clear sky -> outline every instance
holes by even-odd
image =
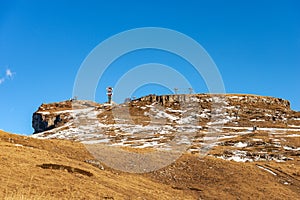
[[[181,1],[164,1],[160,0],[142,1],[135,0],[119,1],[98,1],[22,0],[0,0],[0,129],[14,133],[27,134],[32,134],[31,121],[32,114],[40,104],[65,100],[72,97],[74,80],[81,64],[91,50],[104,40],[120,32],[139,27],[162,27],[172,29],[188,35],[204,47],[216,64],[221,73],[227,93],[246,93],[278,97],[290,100],[293,109],[300,110],[300,4],[298,0],[272,1],[203,1],[199,0]],[[169,55],[165,52],[147,51],[142,53],[135,52],[119,59],[120,65],[127,65],[130,69],[130,63],[141,64],[153,61],[175,66],[182,62],[182,73],[188,69],[187,64],[175,57],[168,59]],[[108,74],[98,87],[96,100],[100,102],[106,101],[104,88],[119,74],[116,70]],[[134,95],[152,93],[171,92],[167,89],[154,85],[146,85],[134,92]],[[206,92],[205,86],[202,91],[196,92]]]

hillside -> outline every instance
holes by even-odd
[[[180,152],[169,159],[174,159],[185,151],[202,156],[209,154],[219,158],[240,161],[254,161],[269,160],[282,161],[292,159],[299,154],[300,113],[291,110],[289,101],[276,98],[251,95],[218,95],[194,94],[192,95],[166,95],[160,96],[150,95],[124,104],[116,105],[99,104],[87,101],[69,101],[51,104],[43,104],[33,116],[33,126],[36,132],[32,137],[41,138],[50,138],[66,139],[81,142],[100,160],[114,164],[106,158],[111,156],[107,146],[112,147],[126,147],[138,149],[153,149],[163,152]],[[140,166],[144,169],[132,168],[125,171],[144,172],[141,170],[151,171],[151,166]],[[101,154],[97,154],[93,149],[102,148]],[[169,153],[161,159],[168,161]],[[104,150],[100,145],[105,145]],[[257,129],[254,134],[253,128]],[[210,151],[213,147],[215,151]]]
[[[300,199],[300,113],[290,109],[290,103],[284,99],[251,95],[221,95],[194,94],[190,95],[165,95],[159,96],[151,95],[119,105],[99,104],[91,101],[75,100],[46,104],[42,104],[33,115],[33,126],[36,133],[28,137],[0,132],[1,183],[1,198],[10,199],[19,199],[23,196],[30,199],[174,199]]]
[[[103,168],[101,169],[83,161],[89,160],[93,158],[80,143],[60,140],[40,140],[6,133],[1,131],[0,134],[0,144],[1,160],[0,164],[1,170],[0,198],[3,199],[146,199],[171,199],[174,195],[181,199],[193,199],[196,197],[191,193],[185,193],[182,191],[174,189],[169,185],[163,184],[149,178],[132,174],[122,173]]]
[[[277,163],[273,161],[267,162],[256,162],[240,163],[219,159],[209,156],[202,158],[189,154],[184,154],[175,162],[157,171],[142,174],[128,173],[115,170],[103,165],[92,165],[84,161],[94,159],[82,144],[70,141],[53,139],[49,140],[41,140],[28,137],[10,134],[0,131],[1,172],[0,199],[7,199],[200,199],[300,199],[299,191],[300,187],[299,179],[300,175],[299,159],[291,161]]]

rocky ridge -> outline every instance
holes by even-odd
[[[272,160],[280,162],[299,158],[300,152],[300,113],[290,109],[289,101],[277,98],[249,95],[224,95],[192,94],[190,95],[165,95],[159,96],[151,95],[143,97],[127,103],[117,105],[99,104],[94,102],[77,100],[50,104],[43,104],[33,115],[33,126],[35,130],[33,137],[42,138],[54,138],[78,141],[84,144],[104,144],[110,146],[127,147],[141,149],[147,149],[151,148],[166,151],[173,150],[174,144],[186,147],[187,151],[196,154],[203,152],[203,149],[211,149],[208,154],[218,158],[242,162],[267,161]]]
[[[198,116],[199,122],[208,121],[204,119],[211,120],[211,113],[213,104],[217,107],[214,111],[226,108],[223,111],[226,115],[235,117],[238,124],[259,125],[265,126],[269,122],[278,124],[287,123],[300,125],[300,122],[298,123],[300,117],[299,113],[291,110],[289,101],[278,98],[257,96],[253,95],[214,95],[198,94],[196,95],[163,95],[159,96],[151,95],[140,98],[120,106],[136,106],[138,109],[140,105],[144,104],[149,106],[153,104],[160,105],[166,108],[166,109],[175,107],[178,108],[184,107],[185,109],[190,108],[207,114],[199,117]],[[75,100],[63,101],[65,102],[46,104],[42,104],[34,114],[33,113],[32,125],[36,133],[50,130],[59,127],[73,119],[72,112],[77,112],[75,110],[93,108],[99,110],[104,108],[105,104],[98,104],[94,102]],[[111,109],[117,109],[119,106],[112,107],[106,105],[106,108]]]

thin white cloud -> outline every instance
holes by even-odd
[[[6,71],[6,75],[8,78],[12,78],[13,76],[13,74],[10,69],[7,69]]]
[[[5,81],[9,79],[12,80],[15,74],[15,72],[12,72],[11,69],[6,69],[5,74],[5,76],[1,77],[0,80],[0,85],[5,82]]]
[[[2,78],[0,80],[0,84],[2,84],[5,80],[6,79]]]

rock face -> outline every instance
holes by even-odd
[[[64,112],[72,109],[72,101],[64,101],[64,102],[48,104],[42,104],[38,109],[33,115],[32,120],[32,126],[34,129],[34,133],[37,133],[45,131],[50,130],[66,123],[70,120],[71,120],[71,116],[69,112]]]
[[[223,95],[214,94],[216,95],[204,94],[191,94],[189,95],[165,95],[159,96],[151,95],[143,97],[133,101],[134,103],[141,102],[158,103],[165,107],[179,106],[180,107],[189,107],[194,106],[196,110],[198,108],[214,110],[215,109],[221,109],[225,112],[227,112],[229,107],[233,108],[234,107],[236,108],[237,114],[243,113],[250,114],[254,112],[258,113],[273,112],[277,113],[284,114],[291,111],[289,101],[278,98],[260,96],[252,95],[231,95],[227,94]]]
[[[42,104],[38,109],[33,115],[32,120],[32,126],[34,129],[34,133],[38,133],[50,130],[61,126],[69,122],[73,119],[73,115],[75,110],[82,109],[90,107],[101,107],[101,105],[94,102],[86,101],[69,100],[67,101],[60,102],[58,103]]]
[[[267,108],[271,106],[274,107],[282,109],[290,109],[290,103],[289,101],[278,98],[260,96],[252,95],[241,95],[243,94],[235,95],[222,95],[214,94],[216,95],[206,94],[186,94],[182,95],[164,95],[158,96],[154,95],[150,95],[134,100],[135,102],[137,101],[141,101],[153,103],[156,102],[161,104],[165,106],[170,106],[171,104],[178,103],[186,103],[193,102],[197,97],[201,103],[206,102],[218,103],[219,102],[214,101],[213,97],[222,97],[224,101],[230,100],[230,103],[243,105],[246,106],[251,106],[253,105],[257,107]]]
[[[60,115],[49,115],[51,114],[46,115],[42,113],[34,113],[32,121],[32,125],[35,131],[35,133],[44,132],[42,131],[50,130],[54,128],[59,126],[59,124],[62,120]]]
[[[299,113],[291,110],[289,101],[278,98],[268,97],[253,95],[248,95],[238,94],[234,95],[228,94],[224,95],[196,94],[189,95],[165,95],[159,96],[151,95],[143,97],[133,101],[133,104],[138,104],[141,102],[157,103],[165,107],[175,107],[178,109],[191,109],[198,110],[200,114],[204,114],[207,116],[199,119],[200,122],[209,120],[213,117],[217,118],[225,115],[233,119],[226,122],[232,125],[236,124],[243,126],[270,126],[271,122],[273,127],[275,122],[277,126],[283,127],[288,123],[295,124],[299,124],[296,119],[299,117]],[[202,111],[207,111],[206,113]]]

